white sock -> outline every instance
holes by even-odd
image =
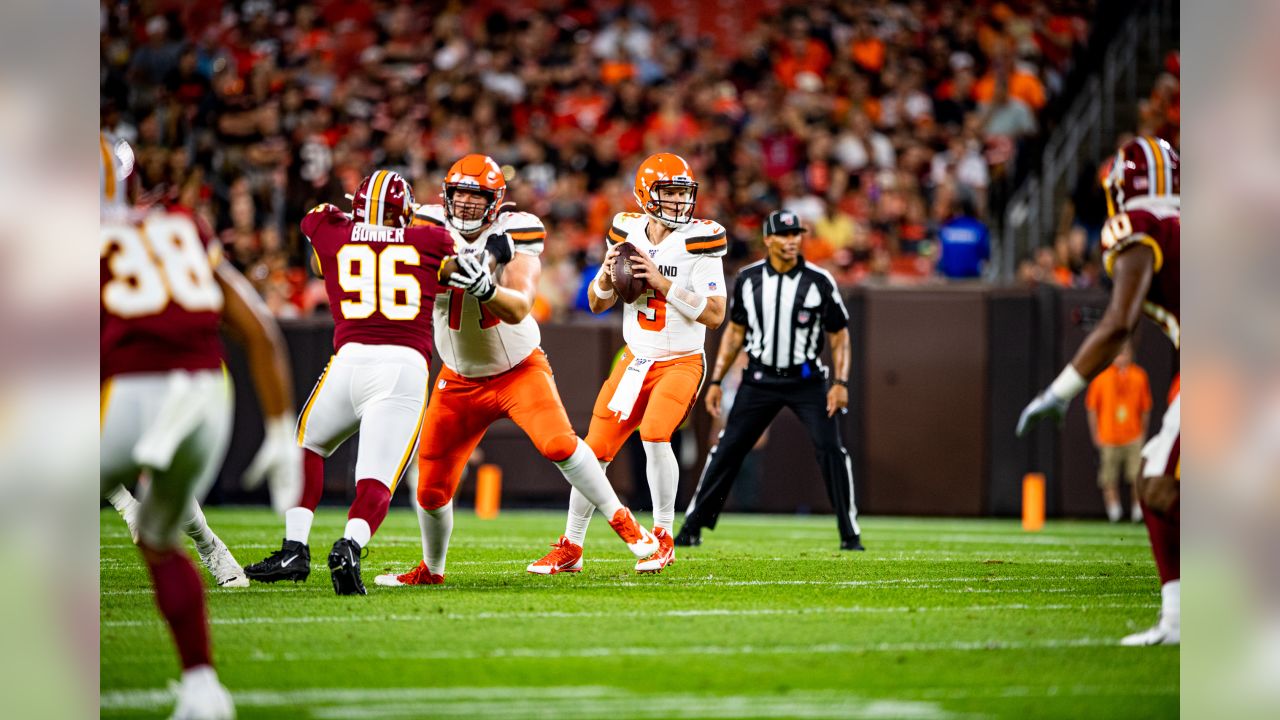
[[[1161,588],[1162,603],[1161,614],[1162,622],[1171,623],[1175,626],[1180,627],[1180,579],[1167,582]]]
[[[344,537],[354,540],[361,549],[366,546],[371,537],[372,531],[367,521],[361,518],[353,518],[348,520],[344,533]]]
[[[303,507],[294,507],[285,512],[286,526],[286,532],[285,539],[290,541],[299,542],[305,545],[309,543],[309,534],[314,516],[313,511]]]
[[[440,575],[445,574],[446,558],[454,520],[452,500],[440,508],[432,510],[423,510],[415,501],[415,508],[417,508],[423,545],[423,559],[432,573]]]
[[[570,457],[555,463],[569,483],[583,495],[590,503],[604,512],[610,519],[622,506],[608,480],[602,467],[589,447],[582,439],[578,439],[576,448]]]
[[[565,533],[565,537],[570,541],[580,546],[584,545],[586,532],[595,509],[594,505],[575,487],[571,490],[571,494]]]
[[[1108,504],[1106,511],[1108,519],[1111,523],[1115,523],[1119,521],[1123,513],[1121,505],[1118,503]]]
[[[137,501],[131,493],[122,485],[118,485],[106,494],[106,497],[119,514],[123,514],[133,506],[137,504]]]
[[[205,516],[198,504],[193,499],[189,504],[187,516],[183,522],[183,530],[195,543],[198,551],[202,554],[207,554],[212,551],[218,542],[218,538],[210,529]]]
[[[1142,522],[1144,518],[1140,504],[1135,501],[1132,506],[1131,513],[1131,518],[1132,522],[1137,523]]]
[[[653,442],[643,441],[646,458],[646,473],[651,493],[653,508],[653,529],[662,528],[670,531],[674,521],[675,502],[679,478],[679,465],[670,442]]]
[[[182,681],[184,684],[189,683],[193,685],[214,686],[219,684],[218,676],[215,670],[211,665],[205,664],[189,668],[183,671],[182,676]]]

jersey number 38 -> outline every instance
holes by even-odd
[[[140,227],[133,225],[106,225],[101,228],[101,257],[106,258],[111,278],[102,288],[102,303],[106,310],[117,317],[134,318],[162,313],[171,301],[189,312],[216,312],[221,310],[223,297],[214,276],[209,257],[191,220],[179,215],[154,215]]]

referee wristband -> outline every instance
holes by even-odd
[[[835,385],[843,386],[847,388],[849,382],[845,379],[841,379],[837,378],[832,380],[832,384]]]
[[[715,386],[719,386],[722,384],[722,380],[713,380],[709,382],[709,385]]]

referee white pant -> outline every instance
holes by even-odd
[[[423,355],[406,346],[347,343],[333,356],[314,388],[299,417],[297,436],[299,445],[327,458],[356,431],[360,432],[354,480],[374,479],[384,484],[392,491],[414,459],[427,403],[429,369]]]

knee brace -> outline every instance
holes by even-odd
[[[428,478],[420,478],[417,491],[417,500],[420,506],[427,511],[434,511],[448,504],[452,499],[449,489],[445,486],[434,485]]]
[[[560,462],[569,458],[577,449],[578,437],[571,433],[563,433],[551,437],[539,448],[544,457],[554,462]]]

